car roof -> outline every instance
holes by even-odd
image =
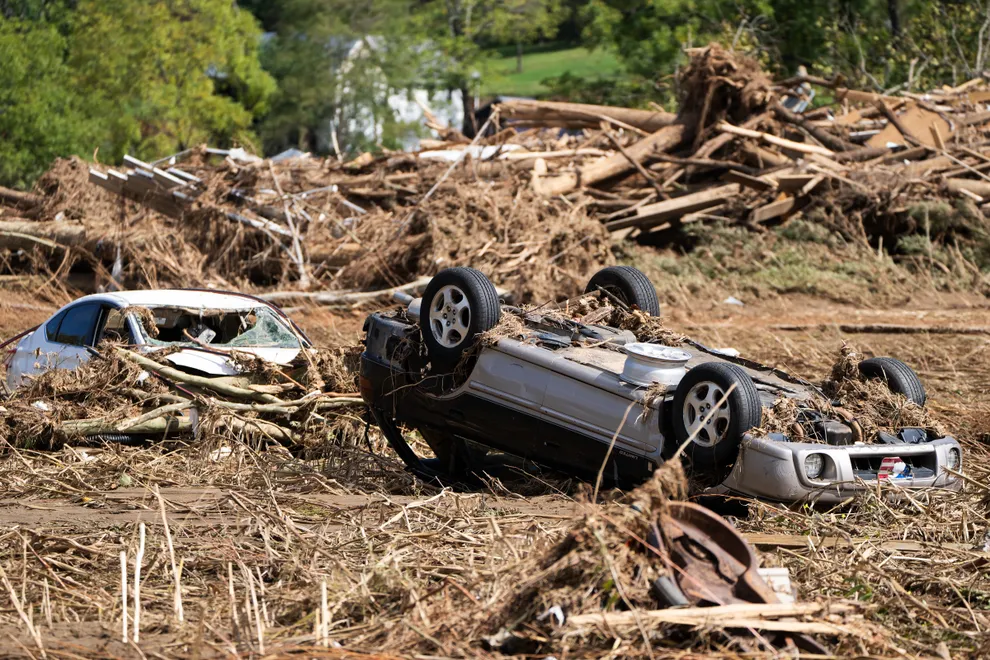
[[[194,289],[151,289],[149,290],[119,291],[85,296],[76,300],[72,304],[89,301],[114,303],[118,306],[177,307],[197,309],[214,309],[235,311],[265,307],[272,307],[269,303],[246,295],[229,292],[210,291]]]

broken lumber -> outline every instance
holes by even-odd
[[[594,184],[635,169],[629,160],[634,159],[641,163],[655,153],[667,152],[688,141],[693,134],[693,129],[683,121],[665,127],[646,137],[626,149],[626,154],[618,153],[574,172],[552,177],[540,178],[536,192],[549,196],[563,194],[579,187]]]
[[[808,201],[807,197],[786,197],[756,209],[751,214],[750,221],[757,224],[772,219],[788,215],[799,210],[807,205]]]
[[[859,146],[816,126],[800,115],[789,110],[776,101],[772,106],[773,113],[784,121],[802,128],[827,148],[837,152],[841,152],[858,150]]]
[[[690,213],[700,211],[718,205],[739,193],[740,188],[739,184],[733,183],[698,192],[640,207],[635,217],[616,220],[605,224],[609,232],[631,227],[648,228],[668,220],[675,219]]]

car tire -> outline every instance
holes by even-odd
[[[600,288],[613,295],[625,304],[636,307],[651,316],[660,316],[660,306],[655,287],[646,275],[634,267],[628,266],[611,266],[598,271],[591,279],[585,289],[585,293],[593,293]]]
[[[922,407],[926,404],[927,396],[924,386],[915,372],[907,365],[901,361],[890,357],[876,357],[861,361],[858,366],[860,374],[865,378],[883,380],[891,391],[903,395],[909,400]]]
[[[694,435],[693,439],[684,450],[694,471],[723,478],[737,458],[739,446],[745,433],[762,423],[762,406],[758,391],[749,375],[742,368],[729,363],[711,362],[701,364],[689,370],[676,387],[671,407],[674,444],[664,448],[664,455],[669,458],[675,453],[678,447]],[[701,423],[734,384],[734,387],[722,405],[706,424]]]
[[[420,326],[430,361],[434,370],[443,370],[455,367],[465,352],[475,344],[478,335],[494,327],[500,319],[501,307],[495,287],[482,273],[472,268],[458,267],[443,270],[432,278],[425,291],[420,309]]]

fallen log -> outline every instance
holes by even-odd
[[[815,145],[797,142],[793,141],[770,134],[735,126],[726,122],[721,122],[717,127],[720,131],[734,134],[739,136],[753,138],[775,146],[797,152],[808,154],[817,154],[828,157],[834,156],[834,151]]]
[[[990,196],[990,181],[981,180],[959,179],[949,179],[944,182],[946,190],[953,193],[960,194],[964,191],[976,194],[985,198]]]
[[[711,607],[672,608],[659,610],[615,612],[602,612],[575,615],[567,618],[568,627],[578,627],[599,624],[610,630],[616,628],[635,628],[645,623],[655,625],[663,623],[705,627],[732,628],[747,628],[759,630],[819,634],[856,634],[856,630],[851,627],[817,621],[809,622],[776,619],[819,614],[825,612],[837,613],[853,611],[851,605],[839,603],[738,603]]]
[[[758,168],[763,169],[774,167],[781,167],[792,164],[791,159],[785,156],[751,143],[744,143],[741,148],[741,152],[748,162],[755,164]]]
[[[619,127],[633,127],[645,133],[653,133],[675,122],[676,115],[666,112],[606,106],[572,103],[528,100],[514,100],[497,105],[503,119],[536,122],[545,126],[557,126],[567,128],[584,128],[597,126],[602,120]]]
[[[786,122],[804,129],[824,146],[836,152],[854,151],[860,149],[857,145],[814,125],[804,117],[789,110],[776,101],[771,108],[776,116]]]
[[[384,290],[366,292],[358,291],[318,292],[281,291],[259,294],[260,299],[272,302],[277,302],[301,300],[322,304],[350,304],[372,300],[389,299],[396,293],[405,293],[422,292],[432,278],[426,276],[404,285]]]
[[[30,193],[13,190],[0,185],[0,202],[7,205],[23,210],[27,210],[32,209],[43,204],[43,198],[37,195]]]
[[[634,159],[640,163],[650,158],[652,154],[668,152],[690,140],[693,135],[693,121],[682,121],[667,126],[644,138],[626,149],[626,154],[618,153],[572,172],[552,177],[542,177],[534,180],[534,186],[537,193],[549,196],[564,194],[579,187],[591,185],[633,170],[630,160]]]
[[[35,222],[24,220],[7,220],[0,222],[0,248],[12,251],[21,250],[29,250],[39,246],[43,246],[51,248],[63,248],[79,247],[96,252],[97,240],[88,239],[85,226],[61,222]]]
[[[636,217],[615,220],[606,224],[606,228],[610,231],[616,231],[629,227],[647,228],[675,218],[716,206],[739,193],[740,185],[734,183],[705,190],[638,208]]]

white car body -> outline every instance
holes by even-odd
[[[74,369],[92,357],[95,347],[103,337],[108,319],[124,324],[114,330],[120,338],[142,352],[152,352],[168,346],[181,345],[183,349],[165,358],[176,367],[212,376],[234,375],[240,372],[228,356],[230,350],[251,354],[279,365],[288,365],[304,350],[311,349],[311,344],[302,331],[275,305],[245,294],[188,289],[111,292],[85,296],[61,308],[51,317],[19,341],[7,359],[6,383],[9,390],[14,390],[32,376],[54,369]],[[230,345],[223,343],[210,345],[211,337],[200,343],[184,334],[182,339],[158,341],[149,337],[137,315],[127,313],[128,308],[148,308],[156,315],[156,322],[166,323],[168,316],[175,316],[175,332],[187,332],[180,325],[195,318],[198,310],[200,323],[211,316],[216,324],[226,322],[227,318],[245,325],[245,319],[254,318],[254,325],[241,332],[236,331]],[[278,334],[277,339],[252,345],[248,331],[261,325],[262,318],[269,329]],[[62,327],[68,318],[70,327]]]

